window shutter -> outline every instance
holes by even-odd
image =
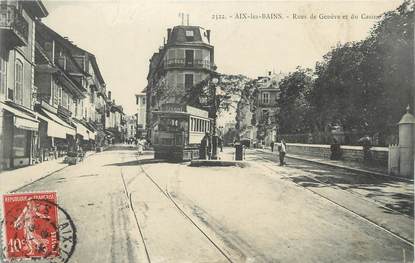
[[[182,74],[174,74],[176,75],[177,87],[178,90],[183,90],[184,88],[184,73]]]
[[[177,58],[180,59],[184,59],[185,57],[185,53],[184,49],[177,49],[176,52]]]
[[[169,72],[167,76],[167,85],[169,88],[173,88],[175,83],[174,82],[174,76],[175,74],[171,72]]]
[[[194,81],[195,85],[199,83],[200,81],[201,83],[202,78],[202,74],[200,73],[196,73],[195,76],[195,80]]]
[[[203,59],[202,55],[203,57],[202,50],[195,50],[195,59],[198,60],[202,60]]]

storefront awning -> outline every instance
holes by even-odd
[[[70,135],[75,136],[75,129],[56,115],[52,113],[45,110],[40,110],[41,115],[39,115],[40,118],[48,122],[48,131],[47,135],[51,137],[66,138],[66,135]],[[44,117],[46,116],[47,118]]]
[[[77,121],[74,121],[74,123],[76,127],[76,132],[77,134],[82,136],[85,140],[88,139],[88,130],[84,125]]]
[[[14,115],[13,116],[13,118],[14,126],[21,129],[34,131],[38,131],[38,127],[39,121],[34,117],[36,116],[31,114],[27,113],[22,110],[18,109],[17,107],[13,107],[2,102],[0,107]]]
[[[88,128],[85,124],[80,121],[76,119],[73,119],[76,126],[76,130],[77,134],[82,135],[84,140],[95,140],[96,132],[95,132]]]
[[[56,138],[60,138],[65,139],[68,131],[67,130],[68,128],[61,125],[45,116],[38,114],[38,118],[41,120],[45,121],[47,124],[47,136]]]
[[[90,131],[89,134],[89,139],[92,140],[96,140],[96,132],[94,132]]]

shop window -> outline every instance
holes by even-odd
[[[15,69],[15,84],[14,97],[14,101],[19,104],[23,104],[23,65],[21,61],[20,60],[16,60]]]
[[[28,137],[29,131],[24,130],[16,128],[15,130],[14,128],[13,139],[13,156],[16,157],[25,157],[29,155],[28,152],[29,148],[28,146],[29,142]]]

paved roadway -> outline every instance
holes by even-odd
[[[69,167],[30,185],[18,191],[57,191],[60,205],[72,218],[77,230],[77,241],[75,250],[69,262],[293,262],[405,262],[413,262],[413,213],[405,205],[387,210],[389,203],[379,196],[372,200],[368,200],[367,189],[353,189],[357,192],[349,192],[342,188],[347,184],[352,188],[351,181],[335,181],[321,181],[328,176],[338,178],[340,171],[331,170],[323,175],[326,168],[291,162],[288,167],[279,167],[271,160],[275,157],[269,154],[253,152],[248,153],[248,160],[255,160],[247,168],[225,167],[189,167],[185,164],[166,163],[153,160],[151,154],[137,157],[135,151],[124,147],[93,155],[79,165]]]

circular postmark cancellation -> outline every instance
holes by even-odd
[[[57,203],[57,196],[56,192],[39,192],[37,193],[25,193],[5,194],[2,199],[3,203],[3,258],[7,261],[13,261],[26,259],[39,260],[46,260],[54,263],[67,262],[75,250],[76,242],[76,228],[68,213],[61,207]]]

